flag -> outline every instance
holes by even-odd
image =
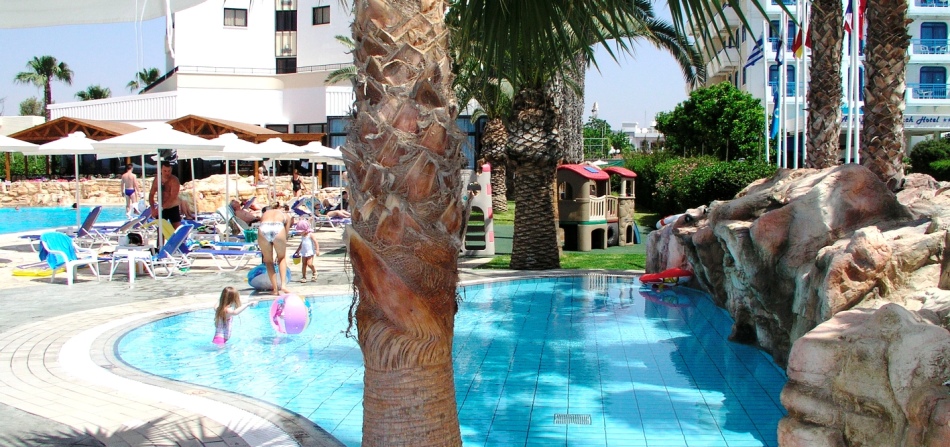
[[[804,55],[804,48],[811,48],[811,43],[810,34],[807,34],[807,30],[804,25],[799,31],[795,38],[793,42],[792,51],[796,59],[801,59]],[[804,45],[802,41],[803,37],[804,33]]]
[[[744,67],[745,68],[751,67],[764,57],[764,48],[763,44],[764,38],[764,34],[756,41]]]
[[[858,32],[859,38],[863,38],[864,30],[864,17],[866,9],[866,0],[859,0],[859,4],[858,8],[857,17]],[[844,18],[844,28],[845,32],[850,33],[852,32],[852,22],[854,18],[853,5],[854,0],[849,0],[847,9]]]
[[[779,99],[779,87],[777,86],[773,88],[773,100],[774,106],[771,127],[770,135],[769,139],[774,139],[778,136],[780,116]]]

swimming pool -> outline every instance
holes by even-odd
[[[0,234],[26,232],[77,225],[75,208],[70,207],[23,207],[18,210],[11,208],[0,208]],[[127,220],[124,206],[103,206],[96,223],[123,221]],[[93,207],[89,206],[82,206],[80,212],[80,224]]]
[[[592,275],[518,280],[460,287],[462,301],[456,320],[454,353],[457,400],[464,446],[552,445],[621,446],[777,446],[776,426],[785,413],[778,396],[787,379],[782,370],[759,349],[726,341],[733,320],[704,294],[684,287],[641,293],[638,281],[629,277]],[[349,296],[311,297],[313,321],[300,336],[275,336],[267,317],[269,302],[262,302],[235,318],[232,338],[223,350],[212,345],[213,309],[181,314],[152,322],[123,335],[116,349],[121,359],[134,367],[156,375],[243,394],[287,408],[314,421],[346,445],[359,446],[362,421],[362,357],[356,341],[345,337]]]

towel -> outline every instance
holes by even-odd
[[[50,268],[55,269],[64,264],[68,261],[77,259],[77,257],[72,239],[62,233],[54,232],[50,232],[40,235],[41,246],[39,254],[39,258],[46,261]],[[55,251],[65,253],[68,259],[62,259],[61,254],[52,253],[49,251]]]

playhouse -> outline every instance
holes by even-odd
[[[461,254],[468,257],[477,256],[495,256],[495,248],[493,218],[492,197],[490,180],[491,166],[486,163],[478,171],[466,170],[461,171],[464,186],[462,200],[466,207],[465,222],[462,232],[462,245]]]
[[[609,242],[616,238],[616,245],[622,246],[640,243],[640,234],[635,222],[635,199],[634,184],[637,173],[622,167],[610,166],[603,169],[611,178],[617,177],[619,181],[619,193],[617,197],[618,205],[617,219],[614,223],[610,223],[608,230],[608,238]]]
[[[559,226],[564,232],[564,250],[589,251],[594,248],[606,249],[608,245],[608,222],[617,221],[617,199],[609,195],[609,175],[596,166],[584,164],[566,164],[558,167],[556,181],[557,181]]]

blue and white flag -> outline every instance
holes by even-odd
[[[758,61],[763,59],[764,55],[763,35],[756,41],[752,50],[744,67],[747,68],[755,65]]]
[[[774,139],[778,136],[779,128],[780,117],[779,96],[779,86],[775,86],[773,89],[773,100],[774,106],[771,127],[770,135],[769,139]]]

